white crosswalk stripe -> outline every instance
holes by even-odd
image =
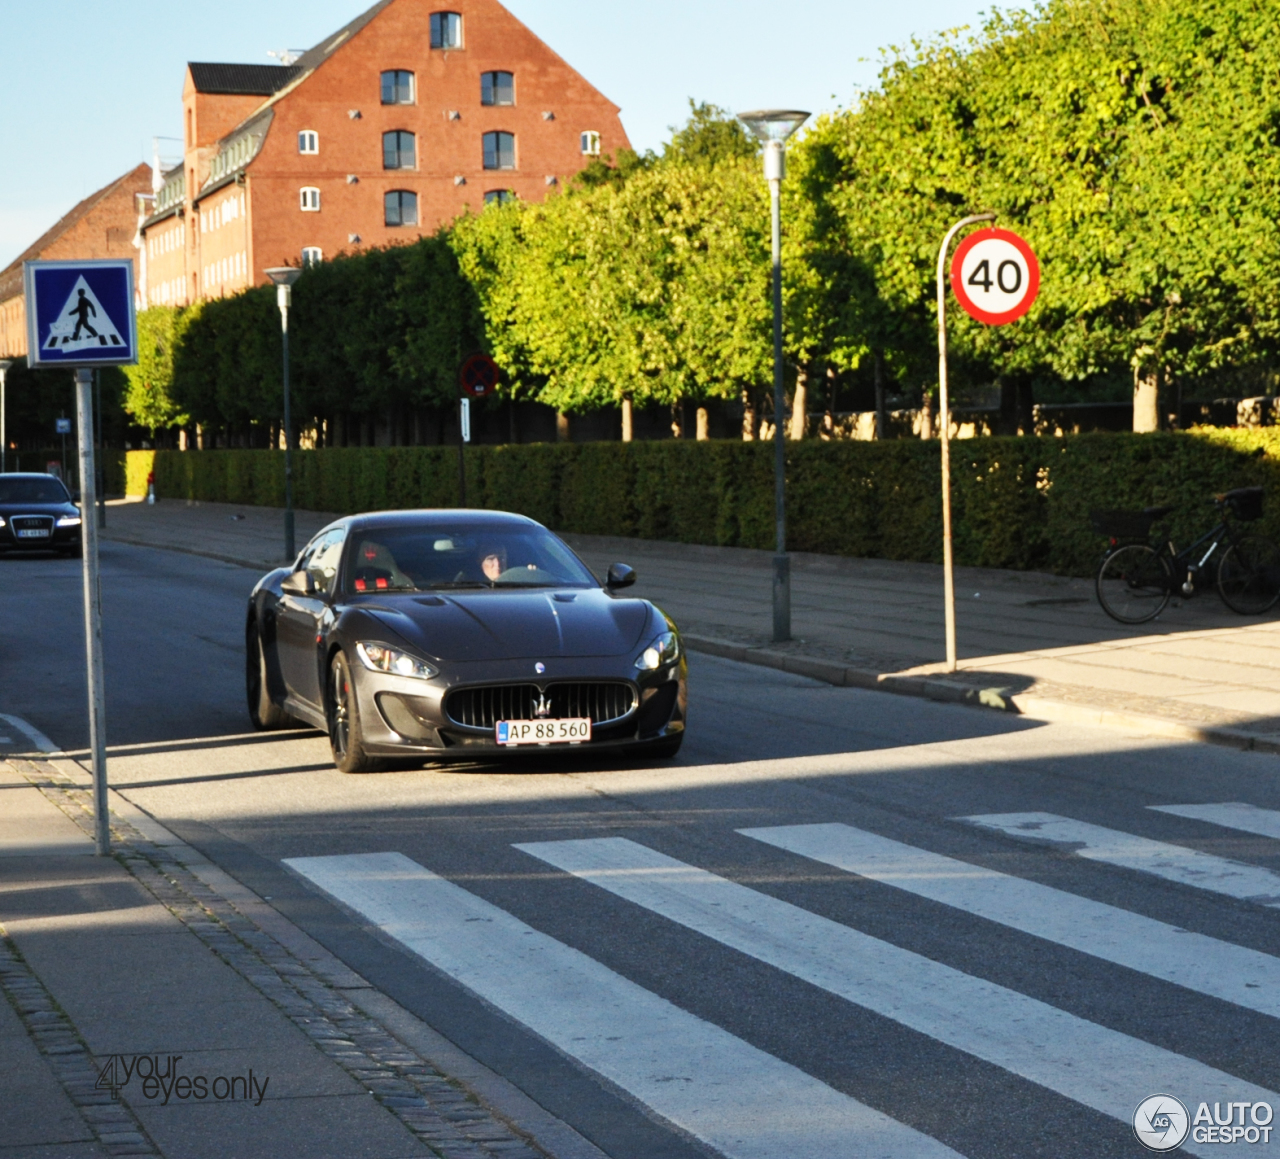
[[[1153,1092],[1179,1088],[1207,1101],[1248,1098],[1276,1105],[1279,1096],[1196,1061],[1091,1022],[1014,991],[964,973],[622,838],[520,844],[515,847],[646,909],[915,1030],[1127,1123],[1136,1105]]]
[[[1208,822],[1220,826],[1280,840],[1280,811],[1264,809],[1247,803],[1232,802],[1216,804],[1148,806],[1153,810],[1169,814]]]
[[[1269,869],[1234,861],[1185,847],[1157,841],[1052,814],[1031,812],[967,816],[958,818],[1016,839],[1069,846],[1081,857],[1154,875],[1169,881],[1268,906],[1280,906],[1280,876]]]
[[[288,859],[285,864],[492,1005],[634,1096],[661,1116],[732,1159],[957,1159],[957,1153],[935,1140],[859,1102],[652,993],[398,853]]]
[[[1064,891],[917,848],[840,823],[828,823],[738,830],[744,835],[810,859],[879,882],[1093,956],[1280,1019],[1280,959]]]

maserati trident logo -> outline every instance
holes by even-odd
[[[550,714],[550,705],[546,698],[545,691],[540,691],[539,698],[534,707],[535,715],[538,718],[547,718]]]

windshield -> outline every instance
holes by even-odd
[[[69,495],[62,483],[52,476],[37,478],[28,477],[18,478],[0,476],[0,503],[23,503],[40,504],[65,503],[69,501]]]
[[[560,540],[540,527],[517,527],[478,531],[470,528],[409,527],[381,527],[353,534],[345,584],[347,592],[501,589],[598,586],[595,579]]]

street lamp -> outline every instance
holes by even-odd
[[[285,432],[285,557],[291,563],[296,555],[292,468],[293,437],[290,404],[288,314],[291,303],[291,290],[301,273],[298,267],[273,267],[263,271],[277,288],[277,303],[281,315],[283,362],[283,420]]]
[[[5,417],[5,392],[7,372],[14,362],[10,359],[0,359],[0,473],[4,473],[7,469],[7,439]]]
[[[780,186],[785,173],[784,143],[808,118],[809,112],[776,109],[746,112],[738,115],[763,144],[764,176],[770,187],[772,248],[772,301],[773,305],[775,488],[776,549],[773,571],[773,640],[778,643],[790,639],[790,560],[786,548],[785,519],[785,453],[783,427],[784,393],[780,211]]]

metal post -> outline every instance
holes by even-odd
[[[283,418],[285,430],[285,508],[284,527],[286,560],[292,563],[296,556],[294,507],[293,502],[293,431],[291,418],[288,316],[291,295],[289,286],[279,286],[278,293],[282,330],[283,368]]]
[[[7,370],[11,364],[11,360],[5,359],[0,361],[0,473],[7,472],[7,442],[6,419],[6,388]]]
[[[466,400],[460,397],[458,404],[458,464],[459,486],[459,506],[463,508],[467,507],[466,492],[465,447],[463,408],[466,404]]]
[[[110,853],[105,730],[105,710],[98,530],[93,514],[96,495],[95,459],[93,441],[93,405],[92,392],[93,372],[85,367],[75,371],[80,475],[81,479],[81,531],[84,617],[88,687],[88,709],[94,792],[96,853],[104,856]]]
[[[944,599],[947,672],[954,672],[957,667],[957,659],[950,481],[949,435],[949,412],[945,307],[946,302],[944,273],[947,253],[954,237],[962,228],[975,223],[994,220],[996,215],[991,212],[967,217],[951,227],[945,237],[939,252],[937,267],[937,293],[941,442],[941,457],[943,537]]]
[[[785,642],[791,638],[790,558],[787,553],[786,520],[784,414],[785,404],[782,326],[782,284],[780,210],[780,189],[783,172],[783,146],[781,141],[772,141],[765,145],[766,175],[770,189],[771,221],[774,387],[775,498],[776,548],[773,564],[773,642]]]
[[[95,484],[97,496],[97,524],[100,529],[104,529],[106,525],[105,494],[105,471],[102,451],[103,445],[103,414],[101,404],[101,369],[94,369],[95,467]]]

